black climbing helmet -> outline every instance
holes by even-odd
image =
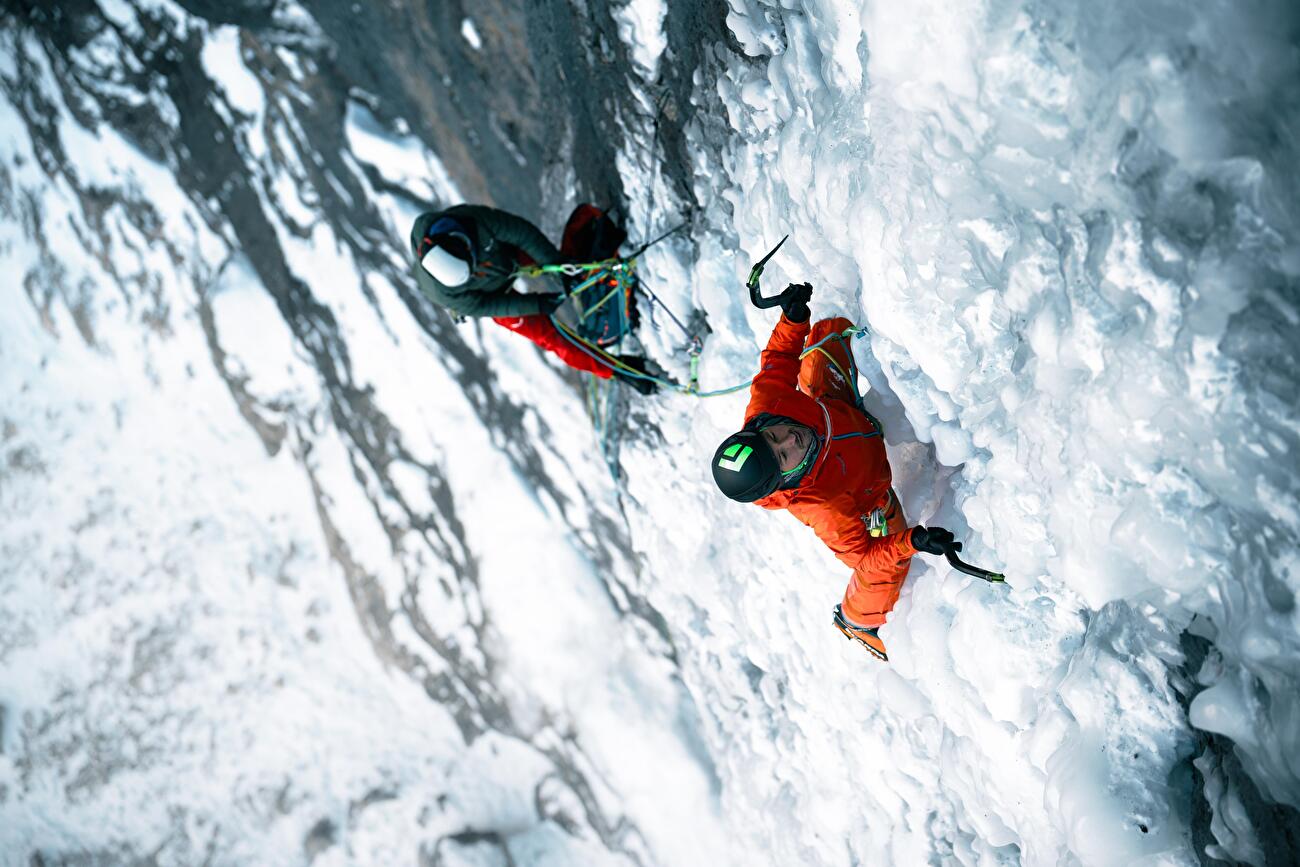
[[[753,502],[776,491],[782,480],[778,458],[758,431],[742,430],[723,441],[713,456],[712,469],[714,481],[727,497],[742,502]]]

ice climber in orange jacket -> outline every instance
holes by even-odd
[[[913,556],[919,552],[941,554],[955,541],[952,533],[942,528],[908,527],[893,488],[891,475],[880,427],[858,404],[854,385],[849,378],[857,376],[843,338],[837,337],[852,324],[845,318],[822,319],[809,329],[811,286],[795,284],[784,294],[782,315],[761,356],[761,370],[752,383],[743,429],[725,440],[714,455],[712,469],[716,483],[729,498],[775,510],[786,509],[812,530],[853,572],[841,604],[835,607],[835,625],[884,661],[888,657],[877,631],[896,602]],[[801,351],[824,340],[801,361]]]

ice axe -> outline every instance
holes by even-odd
[[[1005,574],[984,569],[967,563],[961,560],[956,552],[961,549],[960,543],[952,543],[945,548],[945,556],[947,560],[954,569],[968,575],[982,579],[990,583],[1005,584]]]
[[[780,305],[796,287],[793,283],[777,295],[765,298],[761,295],[760,278],[764,268],[789,237],[788,233],[775,247],[752,267],[747,283],[751,303],[762,310]]]

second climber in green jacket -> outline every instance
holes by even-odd
[[[531,222],[507,212],[483,205],[459,204],[441,211],[421,213],[411,229],[410,248],[415,259],[414,274],[422,293],[451,312],[467,317],[490,317],[496,323],[523,336],[562,359],[569,366],[603,378],[618,377],[645,395],[656,391],[654,380],[632,375],[575,346],[558,331],[550,317],[568,297],[563,291],[525,293],[513,288],[520,267],[560,264],[571,261],[574,250],[558,250]],[[581,230],[605,225],[614,241],[601,255],[611,255],[624,235],[605,215],[592,205],[580,205],[570,218],[566,233],[566,248],[574,238],[590,236],[593,232]],[[643,375],[647,371],[642,355],[613,356],[622,367]],[[545,275],[552,289],[563,290],[563,278],[553,273]]]
[[[512,317],[552,313],[565,299],[563,292],[523,293],[514,289],[515,273],[521,264],[554,265],[565,261],[560,251],[530,222],[507,212],[481,205],[461,204],[442,211],[422,213],[415,221],[411,235],[411,248],[420,265],[414,270],[420,287],[427,296],[454,313],[469,317]],[[559,288],[558,277],[554,288]]]

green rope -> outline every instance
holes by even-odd
[[[755,377],[727,388],[704,392],[698,391],[698,353],[692,354],[691,378],[686,386],[636,370],[582,338],[562,322],[552,316],[552,321],[563,336],[587,354],[626,376],[651,381],[666,389],[701,398],[721,396],[737,392],[750,386]],[[800,360],[829,340],[856,337],[867,333],[865,327],[850,326],[842,331],[829,334],[813,345],[805,348],[799,355]]]
[[[533,277],[556,273],[568,276],[578,276],[596,271],[606,270],[617,272],[623,271],[630,272],[635,270],[637,259],[633,257],[626,259],[615,258],[589,263],[562,263],[547,265],[520,266],[513,272],[511,276]]]

